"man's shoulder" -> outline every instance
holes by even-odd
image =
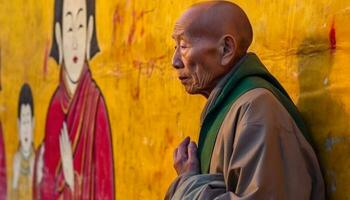
[[[237,100],[232,106],[229,114],[235,114],[239,113],[239,120],[245,124],[250,123],[265,123],[268,121],[274,121],[276,124],[280,121],[287,122],[291,122],[290,116],[288,112],[275,96],[272,92],[267,89],[263,88],[257,88],[251,90],[247,92],[237,99]]]
[[[272,92],[267,89],[263,88],[256,88],[247,92],[242,95],[236,100],[234,104],[241,106],[264,106],[275,105],[277,102],[278,104],[278,100],[272,93]]]
[[[249,121],[253,118],[263,118],[264,114],[270,112],[272,108],[276,107],[274,105],[278,104],[278,100],[274,96],[268,89],[262,88],[256,88],[246,92],[239,97],[231,106],[225,118],[225,122],[231,121],[244,122]]]

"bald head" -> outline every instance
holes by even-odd
[[[241,8],[232,3],[224,1],[213,1],[196,4],[184,12],[175,24],[173,35],[176,45],[172,64],[177,71],[180,80],[185,87],[187,92],[191,94],[201,94],[207,97],[220,80],[232,69],[241,57],[245,55],[252,41],[252,28],[247,16]]]
[[[216,40],[226,35],[231,35],[235,40],[237,47],[237,54],[244,54],[249,47],[252,41],[253,34],[251,25],[247,16],[243,10],[240,7],[233,3],[225,1],[210,1],[195,4],[183,13],[175,25],[175,32],[186,34],[191,37],[208,37],[212,39]]]

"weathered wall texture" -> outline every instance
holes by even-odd
[[[105,98],[111,124],[117,199],[162,199],[169,183],[176,176],[172,166],[172,150],[187,135],[197,139],[199,116],[206,99],[195,97],[186,94],[171,67],[171,60],[174,43],[171,38],[172,27],[176,19],[184,9],[196,1],[175,0],[163,1],[140,1],[96,0],[96,27],[101,51],[89,62],[92,73]],[[350,199],[350,110],[350,0],[344,0],[287,0],[283,1],[269,0],[237,0],[236,2],[246,11],[253,25],[255,34],[253,44],[250,50],[256,52],[271,71],[287,89],[294,101],[298,105],[313,133],[328,184],[328,192],[332,199]],[[30,84],[33,92],[35,111],[34,145],[36,149],[45,135],[44,130],[49,103],[53,93],[58,84],[60,67],[48,55],[52,42],[53,1],[41,0],[0,0],[0,79],[1,83],[0,100],[0,119],[2,124],[6,158],[7,192],[11,194],[14,155],[18,147],[17,105],[21,85],[26,82]]]

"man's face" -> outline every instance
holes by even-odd
[[[71,81],[78,81],[84,64],[86,53],[87,31],[87,21],[86,0],[64,0],[63,7],[62,33],[63,53],[63,57],[65,64],[66,70]]]
[[[186,91],[191,94],[199,94],[208,95],[208,91],[210,92],[216,85],[219,74],[219,55],[217,46],[218,42],[211,38],[205,36],[199,37],[192,37],[186,34],[191,27],[184,22],[180,20],[176,24],[174,29],[173,36],[176,43],[175,51],[173,57],[172,65],[177,70],[178,76],[182,83],[185,87]]]
[[[21,107],[19,123],[19,135],[21,147],[24,152],[29,153],[31,150],[31,146],[32,144],[34,123],[33,121],[31,108],[29,104],[22,104]]]

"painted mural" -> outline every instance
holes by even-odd
[[[56,0],[54,8],[54,18],[52,43],[50,56],[59,64],[60,72],[59,84],[51,99],[48,110],[46,120],[44,141],[40,146],[37,160],[34,192],[36,199],[114,199],[114,173],[112,144],[110,125],[106,104],[101,92],[93,78],[89,66],[89,62],[99,50],[96,36],[95,21],[95,0]]]
[[[172,151],[185,136],[198,137],[199,116],[206,100],[201,97],[187,95],[170,66],[174,43],[171,36],[174,23],[181,12],[198,0],[143,1],[127,0],[29,0],[24,3],[20,0],[0,1],[0,199],[19,199],[21,195],[17,190],[32,192],[35,198],[49,199],[47,197],[83,199],[162,199],[169,183],[176,177],[172,165]],[[250,51],[254,51],[288,91],[302,113],[312,133],[327,184],[327,193],[330,199],[350,199],[350,170],[350,116],[350,52],[350,0],[288,0],[282,1],[260,0],[233,0],[247,12],[254,30],[254,40]],[[22,89],[27,85],[30,91],[33,104],[21,100]]]

